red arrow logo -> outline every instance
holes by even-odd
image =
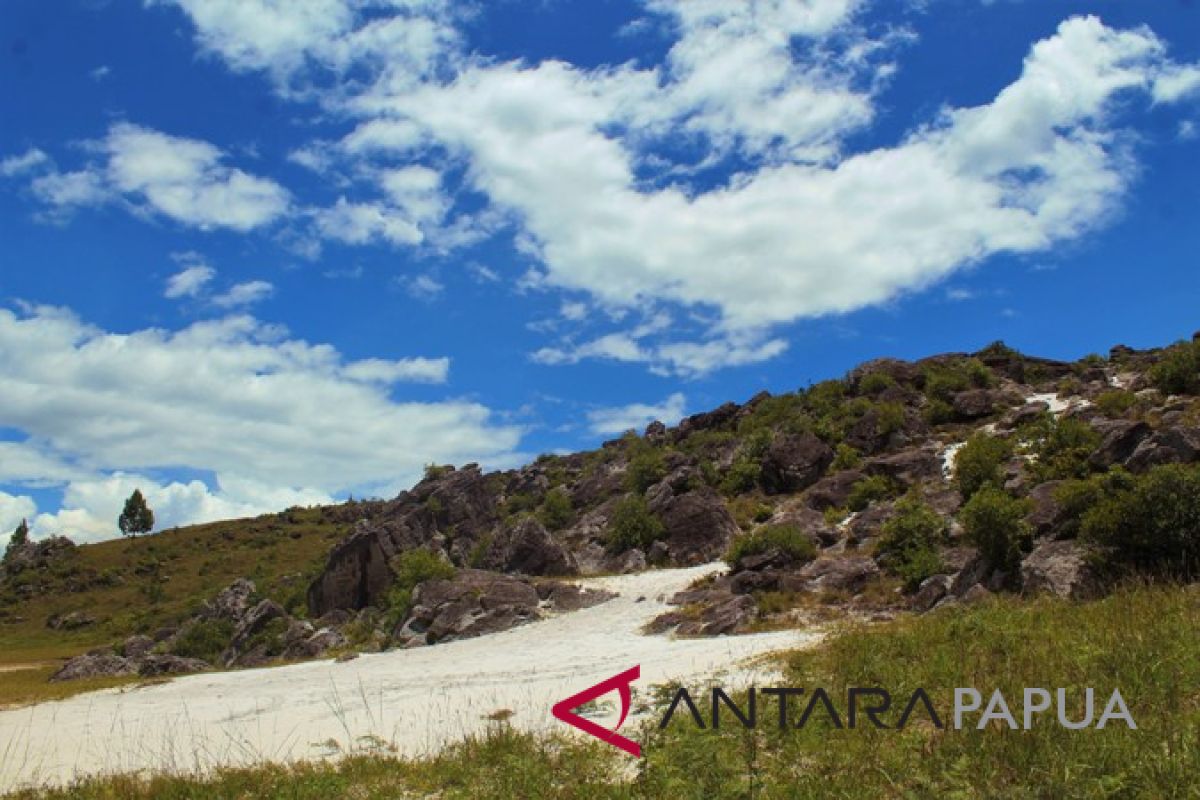
[[[551,709],[554,717],[613,746],[617,747],[636,757],[640,757],[641,749],[638,743],[616,733],[627,717],[631,707],[631,683],[640,677],[640,664],[632,668],[605,680],[581,692],[556,703]],[[573,712],[575,708],[615,690],[619,692],[622,708],[620,719],[611,731]]]

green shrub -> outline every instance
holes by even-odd
[[[953,421],[955,417],[955,413],[950,403],[939,399],[930,399],[924,409],[923,414],[926,421],[931,425],[938,425]]]
[[[1047,415],[1022,429],[1022,436],[1027,442],[1028,449],[1035,458],[1027,467],[1038,482],[1083,478],[1091,473],[1087,458],[1100,445],[1101,435],[1085,422],[1069,417],[1055,417]]]
[[[844,442],[839,442],[835,449],[835,456],[831,464],[831,470],[835,471],[855,468],[859,466],[862,460],[860,452],[852,446]]]
[[[424,466],[424,480],[435,480],[445,476],[454,470],[454,467],[449,465],[438,465],[431,463]]]
[[[1158,361],[1149,371],[1150,380],[1163,394],[1200,394],[1200,341],[1177,343],[1166,350]]]
[[[171,649],[174,654],[181,657],[201,659],[213,665],[217,662],[221,653],[227,648],[234,632],[234,626],[231,621],[223,619],[204,619],[196,622],[184,628],[177,637]]]
[[[862,377],[859,383],[858,389],[860,394],[867,395],[876,395],[884,391],[897,385],[895,379],[883,372],[872,372]]]
[[[994,377],[990,369],[976,358],[960,359],[954,363],[929,366],[924,369],[924,391],[930,402],[935,400],[949,404],[955,395],[962,391],[972,388],[985,388],[994,384]]]
[[[1083,514],[1080,536],[1105,548],[1107,565],[1115,573],[1134,570],[1177,577],[1187,580],[1200,576],[1200,467],[1180,465],[1161,465],[1135,480],[1125,488],[1107,495]]]
[[[723,493],[731,497],[753,490],[758,485],[761,475],[761,465],[759,461],[745,456],[739,456],[732,464],[721,481],[720,488]]]
[[[1094,405],[1105,415],[1111,417],[1119,417],[1125,415],[1137,402],[1137,396],[1132,392],[1121,389],[1114,389],[1100,394],[1096,399]]]
[[[1012,454],[1012,446],[1007,440],[979,432],[971,436],[956,453],[954,461],[954,478],[963,499],[968,500],[985,485],[1001,486],[1002,482],[1002,465]]]
[[[903,430],[906,422],[905,410],[903,404],[896,402],[877,403],[874,407],[876,418],[876,431],[881,436],[887,436],[897,431]]]
[[[904,580],[906,591],[913,591],[928,577],[941,571],[943,567],[938,548],[946,540],[948,527],[945,520],[927,504],[915,497],[905,497],[897,505],[896,514],[882,525],[876,552],[881,566]]]
[[[567,526],[573,518],[573,506],[569,494],[561,487],[556,487],[547,493],[538,512],[539,519],[548,530],[557,531]]]
[[[453,578],[456,572],[455,567],[438,554],[423,547],[403,552],[393,560],[392,565],[396,577],[388,592],[386,600],[386,610],[389,627],[393,627],[404,620],[411,608],[413,590],[421,583],[429,580]]]
[[[667,471],[662,452],[658,449],[650,446],[644,446],[636,449],[635,453],[631,456],[626,473],[626,485],[629,490],[639,493],[643,493],[650,487],[662,479]]]
[[[1106,472],[1093,475],[1083,479],[1066,480],[1054,490],[1054,499],[1061,507],[1061,516],[1063,520],[1057,534],[1059,538],[1073,538],[1078,535],[1083,516],[1107,497],[1132,488],[1136,482],[1133,476],[1119,467]]]
[[[615,553],[620,553],[632,548],[648,548],[653,542],[662,538],[666,532],[660,519],[650,511],[644,498],[639,495],[630,495],[623,499],[616,507],[609,524],[607,539],[609,550]]]
[[[731,545],[725,557],[726,562],[736,567],[746,557],[777,549],[785,555],[797,561],[804,562],[810,561],[816,557],[816,546],[810,537],[794,524],[765,525],[749,534],[736,538]]]
[[[873,475],[862,478],[852,486],[846,502],[851,511],[861,511],[867,508],[872,502],[888,498],[896,492],[893,484],[887,477],[880,475]]]
[[[1031,529],[1025,519],[1030,507],[1029,501],[1016,499],[991,484],[986,484],[975,492],[961,510],[959,516],[967,540],[977,547],[987,563],[996,569],[1012,573],[1019,564],[1021,552],[1031,541]]]

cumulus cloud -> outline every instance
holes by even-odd
[[[1126,98],[1172,104],[1198,95],[1200,66],[1171,61],[1164,42],[1146,27],[1118,31],[1094,17],[1072,17],[1030,48],[1017,78],[988,101],[972,107],[946,107],[893,142],[852,153],[848,137],[867,128],[911,33],[867,21],[864,0],[643,0],[644,11],[670,38],[663,63],[578,67],[562,61],[506,61],[467,52],[458,29],[468,5],[436,0],[301,0],[283,7],[273,0],[161,0],[188,15],[200,49],[239,71],[265,71],[284,97],[315,99],[347,128],[298,150],[292,158],[322,172],[336,167],[352,176],[335,205],[305,210],[315,239],[448,250],[514,225],[517,251],[537,263],[519,287],[587,294],[590,307],[611,313],[676,306],[713,320],[695,341],[647,341],[620,330],[545,346],[534,358],[545,363],[574,363],[583,358],[610,358],[681,375],[769,359],[786,348],[771,326],[878,305],[932,285],[995,254],[1043,252],[1095,229],[1116,214],[1138,170]],[[175,171],[124,165],[113,142],[134,143],[156,163],[163,148],[153,132],[115,126],[106,145],[112,162],[98,184],[85,173],[51,174],[40,193],[63,203],[97,201],[113,190],[171,216],[205,219],[208,206],[193,192],[155,192]],[[212,145],[171,139],[169,148],[182,173],[219,176],[208,183],[233,184],[235,176]],[[461,213],[458,198],[487,200],[484,212]],[[263,219],[282,213],[289,198],[277,192]],[[272,198],[266,186],[249,195]]]
[[[33,179],[30,189],[44,203],[62,213],[83,206],[94,206],[122,197],[131,209],[140,213],[162,215],[186,225],[202,229],[220,228],[247,231],[273,222],[287,212],[290,200],[288,192],[274,181],[252,175],[227,165],[224,151],[207,142],[168,134],[128,123],[114,123],[104,139],[90,146],[103,160],[73,172],[50,171]]]
[[[687,398],[681,393],[674,393],[659,404],[636,403],[617,407],[595,409],[586,413],[591,432],[598,435],[609,435],[622,433],[628,430],[639,430],[652,421],[658,420],[668,425],[674,425],[683,417]]]
[[[164,292],[164,296],[169,299],[174,299],[197,296],[216,275],[216,270],[205,264],[191,264],[168,278]]]
[[[424,301],[431,301],[440,295],[444,290],[444,285],[429,274],[423,274],[401,282],[405,289],[414,298]]]
[[[393,386],[402,381],[444,381],[449,362],[442,359],[415,359],[347,361],[331,345],[307,343],[245,315],[205,321],[174,331],[151,329],[116,335],[87,325],[65,309],[39,307],[22,314],[0,309],[0,401],[6,425],[26,433],[35,450],[45,463],[20,469],[25,481],[70,480],[64,509],[72,508],[70,488],[109,482],[117,472],[135,475],[151,469],[188,468],[213,472],[221,488],[216,500],[231,502],[230,486],[256,486],[254,497],[323,497],[346,491],[364,494],[390,493],[418,478],[425,464],[479,461],[496,467],[512,464],[522,431],[493,421],[488,408],[469,401],[415,402],[392,399]],[[54,465],[63,463],[57,454],[68,454],[86,475],[69,474]]]
[[[212,302],[219,307],[229,309],[247,306],[261,301],[271,296],[274,292],[274,286],[269,282],[261,280],[254,280],[235,284],[226,291],[213,297]]]
[[[55,534],[66,534],[78,542],[100,541],[121,535],[116,523],[126,500],[134,489],[140,489],[154,512],[157,530],[230,518],[252,516],[289,507],[332,503],[334,498],[323,492],[312,489],[294,489],[226,475],[214,489],[199,481],[161,483],[140,475],[121,472],[70,483],[65,489],[60,511],[28,514],[32,537],[37,538]]]
[[[36,504],[29,496],[19,495],[12,495],[0,490],[0,547],[6,545],[12,533],[23,519],[32,520],[36,512]]]
[[[491,65],[467,70],[452,85],[377,100],[379,107],[424,123],[432,136],[459,149],[470,163],[473,186],[520,215],[549,284],[584,291],[611,305],[631,306],[656,298],[719,310],[723,329],[736,330],[857,309],[927,285],[993,253],[1039,251],[1096,227],[1113,211],[1135,173],[1125,138],[1110,122],[1109,108],[1118,94],[1147,90],[1166,67],[1161,43],[1149,30],[1116,31],[1091,18],[1074,18],[1031,50],[1020,77],[986,105],[948,110],[895,146],[852,155],[833,163],[769,162],[723,186],[693,195],[675,186],[643,191],[635,178],[632,152],[604,127],[629,116],[628,105],[643,102],[643,75],[628,70],[591,74],[560,63]]]
[[[36,148],[31,148],[19,155],[15,155],[0,159],[0,177],[12,177],[25,174],[49,163],[49,158],[44,152]]]

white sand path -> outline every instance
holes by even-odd
[[[194,774],[216,766],[324,758],[386,745],[407,756],[426,754],[466,735],[485,731],[490,714],[508,708],[513,726],[529,731],[569,730],[549,715],[553,703],[639,663],[642,673],[634,691],[647,698],[651,685],[676,680],[695,687],[718,675],[725,685],[765,684],[776,677],[776,668],[752,657],[817,642],[819,633],[791,631],[702,639],[642,635],[641,626],[666,609],[665,599],[703,575],[724,567],[715,565],[584,580],[580,583],[616,591],[619,596],[600,605],[484,637],[423,648],[366,655],[344,663],[321,661],[282,667],[194,675],[143,688],[94,692],[57,702],[0,712],[0,792],[24,785],[61,784],[82,776],[147,770]],[[595,718],[610,728],[615,719]]]

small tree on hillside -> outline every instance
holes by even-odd
[[[154,526],[154,516],[139,489],[135,489],[126,502],[118,521],[119,528],[125,535],[131,537],[150,532]]]
[[[22,519],[11,535],[5,553],[5,560],[18,547],[27,543],[29,530],[26,519]]]

